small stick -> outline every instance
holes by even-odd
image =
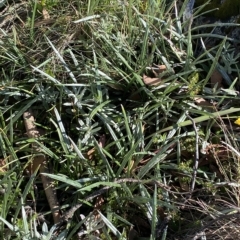
[[[56,192],[53,186],[53,181],[47,177],[42,174],[43,173],[49,173],[49,170],[47,164],[47,159],[46,157],[41,151],[36,143],[32,143],[32,148],[37,154],[38,155],[33,157],[33,161],[31,165],[31,174],[37,170],[38,168],[40,173],[42,182],[47,199],[51,210],[53,215],[54,222],[55,224],[60,222],[61,217],[59,204],[56,196]],[[41,136],[41,135],[35,124],[35,120],[33,114],[31,110],[27,110],[29,111],[24,112],[23,116],[24,122],[28,137],[31,138],[37,138]]]

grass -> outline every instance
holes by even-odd
[[[1,151],[0,172],[0,235],[2,239],[162,239],[219,239],[228,239],[231,231],[231,237],[238,238],[239,180],[239,126],[233,123],[239,118],[239,59],[237,40],[216,34],[211,31],[218,23],[196,26],[197,21],[201,19],[203,6],[193,9],[193,22],[187,17],[188,1],[177,5],[175,1],[154,0],[150,1],[132,0],[126,1],[90,0],[78,1],[46,0],[42,1],[28,1],[22,5],[6,3],[2,11],[6,23],[1,27],[0,42],[1,85],[0,92],[0,147]],[[52,209],[46,189],[56,193],[57,203],[60,209],[60,221],[56,220],[52,214],[57,209]],[[30,111],[36,126],[26,130],[26,120],[22,116]],[[216,68],[224,80],[220,76],[214,81],[213,76]],[[165,66],[166,70],[161,72],[159,65]],[[46,158],[41,164],[35,159]],[[201,28],[209,30],[207,35]],[[239,26],[231,23],[232,28]]]

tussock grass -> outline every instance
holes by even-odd
[[[238,97],[239,79],[238,68],[237,40],[211,33],[211,29],[219,24],[195,26],[202,14],[203,6],[193,10],[193,15],[190,14],[188,1],[178,4],[174,1],[132,1],[100,1],[94,0],[76,1],[46,0],[6,4],[3,10],[6,23],[2,26],[0,36],[0,61],[1,71],[0,106],[1,190],[0,235],[4,239],[197,239],[197,235],[211,239],[227,239],[231,221],[236,221],[239,201],[239,128],[233,123],[239,117]],[[33,142],[48,159],[49,173],[42,174],[53,180],[62,214],[61,222],[54,225],[50,209],[37,171],[29,173],[29,166],[37,154],[32,147]],[[40,137],[31,139],[26,136],[22,115],[29,109],[33,111],[38,129],[42,130]],[[224,80],[217,80],[221,87],[212,84],[212,75],[217,68]],[[154,77],[158,85],[152,85],[144,81],[144,74],[150,82]],[[166,66],[166,71],[159,72],[158,65]],[[238,227],[236,223],[234,236],[238,237]],[[202,32],[202,27],[210,29],[210,33]],[[201,99],[205,104],[199,104],[197,99]],[[214,45],[208,44],[214,40]]]

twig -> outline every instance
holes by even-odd
[[[194,190],[196,181],[196,179],[197,173],[199,161],[199,138],[198,131],[196,125],[194,121],[189,115],[190,114],[186,114],[187,116],[190,120],[192,122],[195,133],[195,139],[196,143],[195,144],[195,162],[193,168],[193,172],[191,186],[190,191],[191,195]]]
[[[53,186],[53,181],[47,177],[42,174],[43,173],[49,173],[49,172],[47,164],[47,159],[45,155],[41,153],[41,151],[36,143],[33,143],[32,146],[33,152],[38,154],[33,157],[33,161],[31,165],[31,172],[32,172],[36,171],[39,167],[39,170],[41,177],[42,182],[47,199],[51,210],[53,215],[54,223],[58,223],[59,222],[61,217],[59,204],[56,196],[56,192]],[[35,120],[33,114],[31,110],[27,110],[23,115],[24,122],[28,137],[31,138],[37,138],[41,136],[40,132],[39,131],[35,125]]]

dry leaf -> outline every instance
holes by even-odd
[[[156,70],[159,74],[165,71],[166,69],[167,71],[167,67],[164,65],[154,65],[157,67],[157,71],[155,68],[155,72]]]
[[[99,139],[98,144],[100,148],[104,148],[106,143],[106,137],[103,133],[103,135],[101,135]],[[95,149],[96,151],[95,147],[91,149],[87,152],[87,159],[92,160],[95,153]]]
[[[154,69],[153,67],[152,70],[153,72],[156,77],[160,74],[164,72],[166,70],[167,70],[166,66],[164,65],[155,65]]]
[[[214,103],[211,103],[206,100],[205,99],[200,97],[196,97],[195,99],[194,97],[194,100],[196,104],[197,105],[208,111],[212,112],[215,111],[216,108]]]
[[[143,80],[145,84],[149,86],[153,86],[157,85],[161,83],[161,79],[159,78],[152,78],[145,75],[143,75]]]
[[[154,86],[160,84],[162,79],[158,75],[162,73],[167,69],[165,65],[155,65],[155,66],[150,68],[155,76],[157,77],[153,78],[152,78],[145,75],[143,75],[143,80],[146,85],[150,86]]]

